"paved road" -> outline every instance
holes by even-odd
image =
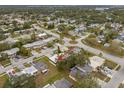
[[[102,86],[106,88],[107,86],[108,88],[111,87],[109,88],[114,87],[112,88],[118,87],[120,83],[124,80],[124,58],[120,58],[116,56],[109,54],[97,49],[93,48],[82,43],[81,40],[86,38],[88,36],[84,37],[82,36],[81,38],[77,39],[77,42],[79,43],[75,44],[71,44],[69,43],[69,39],[68,38],[64,38],[65,44],[63,45],[68,46],[77,46],[82,48],[87,51],[92,53],[98,55],[101,53],[102,53],[103,57],[116,63],[120,65],[121,65],[121,69],[118,71],[116,73],[108,83],[104,86]],[[51,31],[46,30],[42,30],[54,36],[59,38],[59,35],[56,34],[51,32]]]
[[[120,83],[124,80],[124,58],[120,58],[116,56],[109,54],[97,49],[93,48],[82,43],[81,40],[86,38],[88,35],[86,37],[82,37],[78,39],[77,40],[78,43],[76,44],[70,44],[69,41],[71,41],[67,38],[64,38],[65,44],[67,46],[77,46],[82,48],[87,51],[92,53],[98,55],[101,53],[102,53],[104,58],[111,60],[116,63],[120,65],[121,65],[121,69],[118,71],[116,73],[108,83],[104,86],[103,87],[107,88],[105,87],[111,88],[112,87],[113,88],[118,87]],[[52,34],[54,34],[53,32]]]
[[[82,39],[87,38],[83,36],[81,38],[77,39],[77,42],[79,43],[75,44],[71,44],[69,43],[70,39],[66,38],[63,39],[65,43],[64,46],[77,46],[82,48],[87,51],[97,55],[101,53],[102,53],[104,58],[111,60],[116,63],[121,65],[121,69],[116,73],[108,83],[104,86],[102,87],[108,88],[106,87],[110,88],[113,87],[111,88],[118,87],[120,83],[124,80],[124,58],[120,58],[104,52],[100,50],[96,49],[86,45],[81,42]],[[12,66],[8,66],[8,67],[4,69],[0,69],[0,73],[8,70],[13,68],[13,66],[18,66],[22,64],[23,63],[31,61],[34,57],[36,57],[36,54],[35,56],[25,59],[20,61],[20,62],[15,63],[14,62]],[[36,28],[44,31],[49,34],[53,35],[55,37],[59,38],[59,35],[51,32],[52,31],[41,29],[40,27],[36,27]],[[51,50],[48,51],[43,53],[43,51],[41,54],[37,55],[37,56],[48,55],[48,52],[53,51]]]
[[[65,45],[70,46],[77,46],[82,48],[87,51],[97,55],[100,53],[102,53],[104,58],[111,60],[116,63],[120,65],[121,65],[121,69],[118,71],[116,73],[112,78],[107,84],[104,84],[106,85],[101,87],[110,88],[114,88],[118,87],[120,83],[124,80],[124,58],[120,58],[112,55],[110,54],[105,53],[100,50],[96,49],[86,45],[82,44],[81,41],[78,41],[78,44],[73,45],[66,42]]]
[[[102,86],[102,88],[115,88],[119,87],[119,85],[124,79],[124,67],[122,67],[117,73],[116,71],[116,75],[115,73],[113,77],[106,85]]]
[[[42,50],[42,52],[40,54],[32,56],[26,59],[19,60],[18,62],[14,62],[13,60],[12,65],[5,67],[7,68],[1,68],[0,66],[0,73],[3,73],[15,67],[21,68],[19,67],[23,68],[22,67],[24,63],[32,62],[34,60],[32,59],[36,57],[45,56],[43,55],[49,56],[49,55],[54,49],[49,48],[51,49]]]

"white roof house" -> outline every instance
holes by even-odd
[[[55,84],[48,84],[43,87],[44,88],[57,88],[53,85]]]
[[[27,74],[34,75],[39,71],[33,66],[23,69],[22,73]]]
[[[38,37],[43,37],[47,35],[46,33],[42,33],[38,34]]]
[[[23,46],[27,48],[32,48],[38,46],[43,46],[47,44],[49,42],[55,39],[56,38],[52,37],[44,40],[35,41],[35,42],[24,45]]]
[[[2,53],[6,53],[10,56],[18,52],[19,50],[19,48],[15,48],[8,50],[1,52]]]
[[[102,58],[97,56],[94,56],[89,58],[91,67],[95,70],[96,68],[102,65],[103,65],[103,64],[105,61],[106,60]]]
[[[55,55],[54,55],[48,59],[52,60],[54,63],[57,63],[57,59],[58,57],[56,53]]]

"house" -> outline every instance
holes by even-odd
[[[82,50],[79,48],[74,48],[73,51],[74,53],[78,53]]]
[[[109,43],[105,43],[104,46],[106,48],[110,47],[110,44]]]
[[[53,85],[55,84],[48,84],[43,87],[44,88],[57,88]]]
[[[78,32],[74,31],[69,31],[68,34],[72,36],[78,36]]]
[[[19,51],[19,48],[15,48],[8,50],[7,50],[0,53],[5,53],[10,57],[15,57],[17,52]]]
[[[64,46],[64,48],[61,44],[57,43],[55,45],[57,46],[56,51],[58,48],[59,47],[62,52],[65,52],[69,50],[68,47]]]
[[[97,68],[103,65],[105,61],[106,60],[102,58],[97,56],[94,56],[89,58],[90,62],[90,65],[93,69],[95,72],[97,69]]]
[[[117,39],[118,39],[124,42],[124,34],[122,34],[118,36]]]
[[[77,65],[71,69],[69,76],[69,77],[75,81],[77,81],[77,79],[81,79],[82,78],[91,72],[92,72],[93,69],[92,68],[90,65],[87,64],[83,66]]]
[[[57,80],[52,84],[48,84],[42,88],[70,88],[74,85],[66,79],[64,78],[60,79],[62,80]]]
[[[23,69],[22,73],[26,74],[35,75],[33,76],[37,75],[38,70],[33,66]]]
[[[99,11],[103,11],[108,9],[110,8],[106,8],[102,7],[104,8],[96,8],[95,10]]]
[[[0,41],[0,43],[7,43],[11,45],[12,45],[19,41],[20,40],[16,40],[14,39],[9,37],[4,40]]]
[[[60,80],[58,80],[54,82],[54,86],[57,88],[71,88],[72,87],[72,83],[67,80],[68,79],[63,78]]]
[[[47,36],[47,34],[45,33],[41,33],[36,36],[41,39],[45,39]]]
[[[39,71],[43,73],[46,73],[48,70],[48,66],[43,62],[33,62],[34,67]]]
[[[56,64],[58,59],[58,55],[56,54],[51,57],[49,59]]]
[[[35,42],[24,45],[23,46],[23,47],[31,49],[31,48],[38,47],[43,47],[44,46],[49,42],[55,39],[56,38],[52,37],[44,40],[35,41]]]
[[[70,23],[73,24],[77,21],[75,20],[70,20]]]
[[[75,28],[74,32],[78,33],[76,34],[78,35],[80,35],[78,34],[86,30],[88,28],[84,27],[86,26],[82,24],[82,25],[79,26]]]

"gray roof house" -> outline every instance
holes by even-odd
[[[42,72],[43,73],[47,72],[48,70],[48,66],[43,62],[34,62],[33,64],[34,66],[37,70]]]
[[[43,40],[36,41],[32,43],[29,43],[25,45],[22,46],[26,48],[41,47],[44,46],[49,42],[55,39],[56,38],[53,37]]]
[[[76,81],[77,79],[81,79],[82,78],[91,72],[93,71],[91,70],[93,70],[91,66],[87,65],[83,66],[76,65],[78,66],[76,66],[71,69],[69,77],[74,80]]]
[[[7,50],[0,53],[5,53],[9,55],[7,56],[11,56],[16,54],[19,50],[19,48],[15,48],[8,50]]]
[[[43,87],[44,88],[70,88],[74,85],[66,79],[64,78],[60,79],[62,80],[57,80],[52,84],[48,84]]]
[[[54,82],[54,86],[57,88],[71,88],[72,87],[72,83],[67,80],[68,79],[63,78],[60,80],[58,80]]]

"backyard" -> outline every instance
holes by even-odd
[[[42,87],[49,83],[53,83],[55,81],[64,77],[65,78],[69,79],[68,75],[68,71],[67,73],[63,72],[59,72],[56,67],[52,64],[51,64],[49,59],[47,59],[49,58],[45,56],[43,57],[35,58],[34,61],[37,62],[43,62],[47,64],[48,68],[49,69],[47,73],[44,74],[40,73],[36,78],[36,86],[40,87],[38,86]]]

